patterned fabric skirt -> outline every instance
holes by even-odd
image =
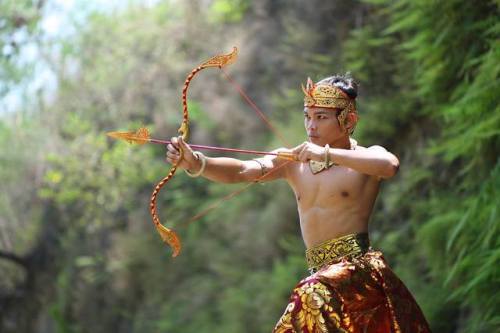
[[[342,237],[345,241],[348,237],[350,243],[338,245],[338,239],[327,242],[309,250],[307,254],[308,264],[314,273],[301,281],[294,289],[287,308],[274,329],[273,333],[314,333],[318,332],[369,333],[428,333],[430,329],[418,305],[406,287],[388,266],[381,252],[368,249],[367,234],[354,234]]]

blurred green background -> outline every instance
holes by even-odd
[[[301,84],[309,76],[315,80],[348,70],[360,82],[358,106],[361,119],[354,136],[362,146],[381,144],[401,159],[399,175],[383,183],[371,221],[372,244],[383,251],[390,264],[414,294],[435,332],[492,332],[500,330],[500,233],[498,205],[500,198],[500,38],[499,1],[372,0],[362,1],[237,0],[125,1],[2,0],[0,8],[0,332],[270,332],[285,307],[290,290],[306,273],[294,198],[284,181],[255,186],[188,226],[185,221],[239,186],[219,185],[179,174],[162,190],[158,202],[162,222],[178,230],[184,242],[183,252],[174,261],[149,220],[148,202],[153,186],[167,173],[163,146],[132,146],[106,138],[105,131],[134,129],[145,124],[158,139],[174,135],[181,121],[180,91],[187,73],[210,56],[240,47],[240,59],[227,70],[294,146],[304,140]],[[282,145],[217,70],[206,70],[197,75],[190,87],[192,134],[190,142],[251,149],[272,149]]]

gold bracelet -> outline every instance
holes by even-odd
[[[192,173],[185,169],[184,170],[186,174],[190,177],[195,178],[200,176],[204,171],[206,167],[206,157],[200,152],[197,151],[193,152],[197,160],[201,160],[201,167],[199,171],[195,173]]]
[[[324,158],[325,164],[327,168],[329,166],[330,158],[330,154],[329,156],[330,150],[329,152],[330,147],[329,144],[326,144],[324,148],[325,148],[324,155],[325,155]]]

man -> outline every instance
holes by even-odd
[[[244,161],[227,157],[209,158],[198,152],[194,152],[181,138],[172,138],[172,144],[168,145],[167,162],[176,163],[192,177],[201,176],[214,181],[227,183],[263,181],[285,178],[294,191],[298,207],[302,235],[307,249],[306,256],[311,275],[303,280],[295,287],[285,312],[277,323],[274,332],[430,332],[422,312],[407,289],[388,267],[381,253],[369,248],[368,223],[379,189],[380,181],[395,176],[399,167],[398,158],[380,146],[361,147],[351,137],[358,119],[355,103],[357,95],[357,86],[351,77],[337,75],[322,80],[315,84],[309,79],[304,90],[304,124],[309,140],[292,149],[279,149],[274,152],[288,152],[296,156],[297,162],[290,162],[271,155],[262,158]]]

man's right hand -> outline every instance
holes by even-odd
[[[201,161],[199,161],[193,153],[193,151],[184,141],[181,136],[177,137],[171,137],[171,143],[167,145],[166,162],[173,164],[177,164],[178,167],[189,171],[193,173],[197,172],[201,167]],[[182,159],[181,156],[181,149],[182,151]]]

